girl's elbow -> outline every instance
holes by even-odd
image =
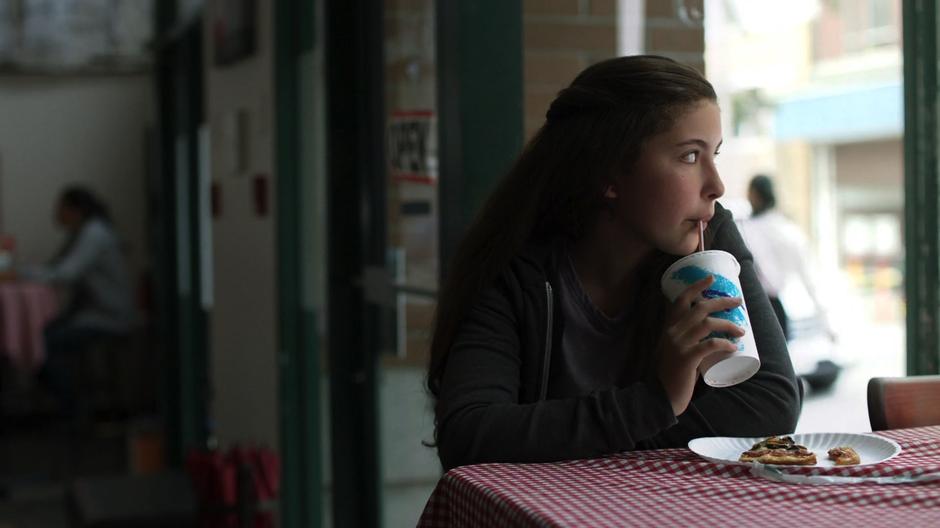
[[[758,433],[752,436],[765,436],[794,433],[800,417],[801,411],[802,391],[791,385],[787,388],[767,391],[760,400],[762,403],[753,405],[752,409],[756,412],[753,432]]]
[[[781,432],[795,432],[800,416],[800,409],[799,406],[787,409],[787,412],[782,413],[780,420],[780,426]]]
[[[439,435],[437,442],[437,452],[442,468],[445,473],[451,469],[460,465],[460,454],[454,447],[452,443],[445,440],[443,435]]]
[[[772,426],[775,431],[773,434],[794,432],[798,423],[801,413],[803,392],[799,381],[796,382],[799,389],[795,389],[788,397],[783,399],[777,409],[768,416],[773,420]]]
[[[471,443],[467,441],[469,436],[458,434],[451,423],[449,427],[440,427],[437,442],[438,456],[445,472],[456,467],[471,464],[474,456],[471,452]]]

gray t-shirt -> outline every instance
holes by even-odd
[[[564,322],[561,352],[553,353],[548,388],[548,398],[562,398],[585,395],[595,391],[621,387],[638,377],[632,366],[634,362],[630,345],[634,336],[635,328],[630,307],[615,317],[609,317],[593,304],[582,285],[567,251],[563,251],[559,261],[560,306]]]
[[[65,256],[52,266],[21,270],[27,279],[38,280],[68,287],[73,297],[70,308],[69,321],[77,326],[121,333],[128,331],[136,321],[136,311],[133,301],[131,280],[123,252],[116,234],[109,224],[99,219],[90,219],[82,225],[75,241]]]

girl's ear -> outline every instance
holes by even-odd
[[[604,197],[610,199],[614,199],[618,198],[618,194],[616,190],[613,185],[608,185],[610,186],[607,186],[604,193]]]

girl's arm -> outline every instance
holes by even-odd
[[[27,274],[27,278],[40,281],[61,284],[71,284],[83,276],[94,264],[108,244],[108,233],[102,228],[91,221],[83,226],[69,252],[54,265],[35,268]]]
[[[766,436],[794,431],[799,417],[802,397],[802,388],[794,373],[782,331],[767,298],[756,276],[752,258],[728,213],[722,213],[727,219],[719,225],[711,248],[731,252],[741,264],[740,280],[761,361],[761,369],[749,381],[727,388],[712,388],[700,383],[700,390],[687,409],[679,418],[678,424],[640,446],[646,448],[684,446],[690,439],[703,436]]]
[[[592,457],[634,448],[638,441],[648,438],[676,423],[669,400],[659,382],[637,383],[622,389],[599,391],[583,397],[550,400],[520,404],[521,360],[519,330],[520,326],[510,301],[509,288],[504,285],[483,293],[466,318],[448,356],[438,403],[438,448],[444,469],[467,464],[490,462],[540,462]]]

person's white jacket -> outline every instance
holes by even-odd
[[[70,248],[53,265],[24,270],[22,275],[29,279],[38,280],[65,287],[71,299],[64,304],[70,324],[86,328],[91,328],[120,333],[129,331],[136,319],[136,312],[133,301],[132,286],[126,261],[118,238],[108,222],[94,218],[83,223]]]
[[[825,304],[819,298],[815,281],[808,267],[809,244],[797,225],[776,210],[771,210],[742,220],[736,220],[741,235],[753,256],[758,278],[768,296],[777,297],[785,290],[789,281],[798,281],[813,303],[816,313],[830,337],[835,338],[835,333],[829,320]]]

